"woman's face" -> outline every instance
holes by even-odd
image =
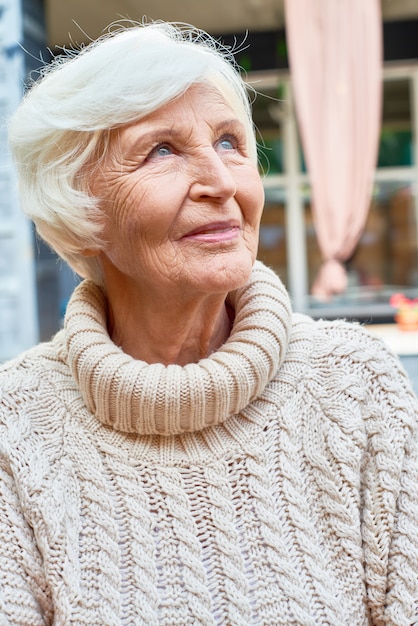
[[[182,96],[136,123],[115,131],[110,143],[109,155],[99,175],[93,182],[93,192],[102,199],[107,219],[106,235],[107,245],[100,255],[106,285],[115,280],[126,288],[139,290],[141,297],[146,297],[156,289],[172,293],[175,288],[185,297],[200,293],[225,293],[245,283],[249,276],[257,251],[259,223],[264,201],[263,187],[256,167],[249,157],[244,127],[216,89],[207,85],[194,85]]]

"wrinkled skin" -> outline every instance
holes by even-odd
[[[92,185],[94,193],[100,198],[107,218],[106,232],[107,247],[99,254],[109,301],[109,330],[114,341],[133,356],[150,362],[185,363],[204,357],[224,342],[230,330],[230,318],[225,307],[226,294],[247,282],[257,253],[259,224],[264,200],[263,188],[256,166],[249,157],[244,127],[231,108],[213,86],[193,85],[185,94],[139,121],[113,132],[108,157]]]

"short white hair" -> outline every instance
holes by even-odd
[[[104,216],[100,208],[100,199],[94,197],[89,188],[93,163],[97,165],[105,157],[110,130],[139,120],[185,92],[192,84],[209,82],[217,88],[245,126],[249,151],[252,159],[257,162],[256,144],[247,89],[230,52],[207,34],[190,26],[161,22],[153,22],[115,29],[78,51],[68,51],[41,70],[41,76],[29,89],[9,123],[9,140],[16,167],[22,209],[34,223],[40,236],[81,276],[101,283],[101,273],[96,257],[83,255],[83,251],[103,249]]]

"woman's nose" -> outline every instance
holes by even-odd
[[[215,150],[208,150],[196,164],[189,195],[192,199],[196,201],[207,198],[218,199],[222,201],[234,196],[237,190],[235,180],[230,169]]]

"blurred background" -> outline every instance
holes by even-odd
[[[364,83],[348,89],[338,82],[338,94],[345,93],[349,114],[358,110],[360,117],[368,101],[368,85],[378,81],[380,92],[371,120],[377,120],[375,147],[371,151],[370,183],[364,196],[364,218],[353,245],[339,258],[347,279],[343,288],[319,298],[313,287],[327,253],[327,244],[336,243],[338,235],[327,229],[320,245],[319,231],[333,222],[315,212],[313,198],[316,188],[307,164],[323,142],[318,134],[309,148],[303,127],[303,103],[292,73],[306,68],[297,46],[309,40],[309,16],[294,12],[291,23],[284,0],[215,0],[204,2],[189,0],[107,0],[0,0],[0,116],[4,121],[19,103],[27,77],[36,78],[36,70],[64,47],[80,46],[102,34],[110,23],[127,19],[140,20],[144,17],[191,23],[211,33],[225,44],[236,49],[235,56],[248,81],[260,95],[254,101],[253,114],[260,144],[260,164],[264,177],[266,201],[261,230],[259,257],[277,271],[291,293],[294,309],[321,318],[343,317],[379,326],[393,324],[395,311],[389,302],[392,294],[399,292],[410,298],[418,297],[418,0],[383,0],[378,3],[378,37],[371,37],[372,26],[363,15],[362,29],[353,30],[360,38],[340,36],[342,16],[335,16],[316,34],[318,46],[327,41],[325,31],[334,37],[333,47],[321,51],[326,62],[349,50],[348,75],[362,74]],[[33,234],[32,228],[21,215],[7,145],[5,125],[1,125],[0,142],[0,361],[10,358],[39,340],[47,340],[59,329],[68,297],[79,279]],[[315,72],[307,68],[312,93],[327,89],[327,62]],[[345,154],[344,130],[339,135],[338,124],[332,130],[333,149]],[[367,44],[379,55],[380,73],[369,71]],[[328,0],[309,0],[325,15]],[[359,174],[354,171],[349,181],[354,185]],[[325,179],[338,179],[325,169]],[[312,16],[313,27],[318,29],[318,19]],[[335,187],[334,198],[344,193]],[[360,0],[363,6],[374,0]],[[350,102],[355,91],[358,100]],[[366,145],[366,132],[360,131]]]

